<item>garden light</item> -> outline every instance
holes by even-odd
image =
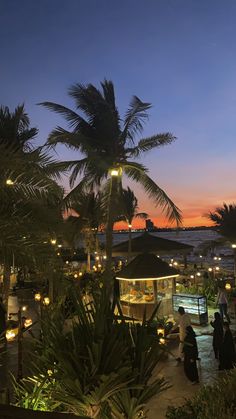
[[[44,305],[47,306],[50,304],[50,300],[49,297],[44,297],[43,302]]]
[[[230,283],[226,283],[225,286],[226,291],[227,290],[231,290],[231,284]]]
[[[56,239],[52,239],[50,240],[52,245],[55,245],[57,241]]]
[[[41,299],[41,294],[40,293],[36,293],[34,296],[35,301],[40,301]]]
[[[82,272],[79,272],[79,273],[80,278],[83,274]]]
[[[6,333],[6,338],[8,342],[11,341],[13,341],[16,336],[16,333],[12,330],[7,330]]]
[[[236,244],[232,244],[232,248],[236,248]]]
[[[164,338],[160,338],[159,341],[160,344],[165,344],[165,339]]]
[[[75,279],[78,278],[78,274],[75,273],[74,276]]]
[[[11,179],[7,179],[6,181],[6,185],[10,186],[14,185],[14,183]]]
[[[24,325],[25,329],[26,328],[31,326],[32,324],[33,323],[31,318],[27,318],[26,320],[25,318]]]
[[[22,311],[24,311],[24,313],[27,309],[26,305],[25,307],[24,305],[22,308]]]
[[[161,335],[163,337],[165,333],[165,332],[164,328],[158,328],[157,331],[157,335],[160,336]]]

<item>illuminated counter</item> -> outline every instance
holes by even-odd
[[[124,314],[141,320],[145,309],[147,317],[151,315],[157,303],[160,301],[162,302],[159,309],[158,314],[160,316],[167,316],[172,313],[172,296],[175,291],[175,278],[179,275],[177,270],[153,254],[145,253],[136,257],[117,274],[117,279],[119,280],[120,296],[120,300]]]
[[[180,306],[184,307],[186,313],[190,315],[192,323],[200,325],[209,323],[208,322],[207,297],[201,295],[181,294],[177,294],[173,295],[173,310],[176,314]]]

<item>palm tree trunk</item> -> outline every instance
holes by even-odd
[[[105,277],[106,281],[111,281],[112,256],[113,233],[114,217],[115,204],[116,200],[116,195],[118,187],[118,178],[116,177],[111,177],[111,182],[109,198],[108,205],[107,221],[106,228],[106,248],[105,246],[106,252],[106,260]]]
[[[236,285],[236,250],[234,247],[233,251],[234,259],[234,275],[235,287]]]
[[[89,250],[87,252],[87,271],[90,272],[91,268],[91,254]]]
[[[127,260],[128,264],[130,262],[131,254],[131,249],[132,251],[131,247],[131,243],[132,237],[131,227],[129,227],[128,238],[128,255]]]
[[[3,280],[3,303],[5,307],[7,312],[8,312],[8,301],[10,289],[10,281],[11,269],[10,264],[6,263],[5,263],[4,267]]]

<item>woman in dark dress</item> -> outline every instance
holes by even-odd
[[[196,361],[197,361],[198,357],[198,351],[195,332],[194,331],[192,327],[193,326],[187,326],[186,329],[186,335],[184,341],[184,345],[183,349],[184,355],[184,370],[185,374],[189,380],[193,383],[198,383],[199,379]]]
[[[219,353],[219,369],[222,370],[228,370],[233,368],[235,364],[236,358],[235,347],[232,334],[230,328],[229,324],[228,322],[224,322],[224,331],[225,331],[222,345],[221,346]]]
[[[219,351],[221,346],[223,342],[224,333],[223,328],[223,324],[220,313],[219,312],[215,312],[214,315],[214,321],[209,322],[214,329],[213,336],[213,347],[216,359],[219,359]]]

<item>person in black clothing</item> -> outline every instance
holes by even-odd
[[[219,369],[222,370],[228,370],[233,368],[236,360],[235,346],[234,344],[233,337],[231,332],[230,327],[228,322],[224,322],[224,331],[225,331],[223,340],[219,353]]]
[[[184,371],[187,378],[194,384],[199,382],[199,378],[198,373],[197,366],[196,362],[198,358],[198,351],[195,332],[194,331],[192,327],[193,326],[187,326],[186,329],[186,335],[184,341],[184,345],[183,349],[184,355]]]
[[[214,315],[214,321],[209,322],[214,329],[213,336],[213,347],[216,359],[219,359],[219,351],[221,346],[223,342],[224,333],[223,328],[223,324],[220,313],[219,312],[215,312]]]

